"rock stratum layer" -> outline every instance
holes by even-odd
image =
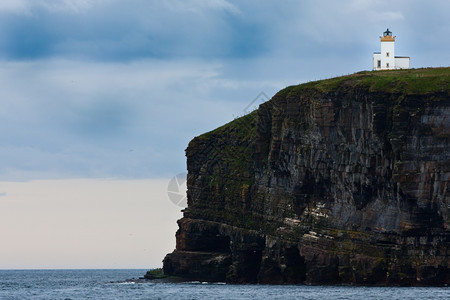
[[[366,72],[285,88],[253,112],[213,131],[192,139],[186,151],[188,174],[188,204],[176,235],[176,250],[165,257],[163,269],[165,274],[206,281],[223,281],[231,283],[254,283],[289,284],[293,283],[334,284],[433,285],[450,284],[449,263],[450,147],[450,68]]]

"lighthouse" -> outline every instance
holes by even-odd
[[[393,36],[391,30],[387,29],[380,38],[381,44],[381,52],[374,52],[373,57],[373,70],[381,70],[404,69],[410,69],[410,57],[404,56],[395,56],[395,36]]]

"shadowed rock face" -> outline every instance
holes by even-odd
[[[449,68],[436,69],[378,72],[368,72],[286,88],[248,115],[192,140],[186,150],[188,173],[188,206],[179,222],[176,250],[165,257],[163,270],[166,274],[207,281],[224,281],[232,283],[303,283],[330,284],[334,283],[424,285],[450,284],[449,265],[450,145],[450,125]]]

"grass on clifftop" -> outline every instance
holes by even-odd
[[[196,138],[202,140],[209,140],[212,136],[216,135],[220,135],[228,133],[228,134],[233,133],[237,137],[243,140],[250,140],[256,136],[257,127],[256,129],[257,110],[236,119],[209,132],[202,134]]]
[[[337,89],[348,87],[349,88],[366,88],[371,92],[380,92],[408,94],[427,94],[435,92],[450,92],[450,67],[445,68],[435,68],[413,69],[374,71],[366,71],[360,72],[350,75],[306,83],[301,85],[288,87],[293,93],[306,89],[316,89],[321,92],[327,93]]]
[[[432,68],[412,69],[373,71],[364,71],[349,75],[311,82],[285,88],[277,93],[277,95],[286,94],[296,94],[306,89],[314,89],[320,92],[325,93],[335,90],[346,89],[363,88],[367,89],[371,92],[382,92],[391,93],[423,95],[437,92],[450,93],[450,67],[444,68]],[[227,133],[233,133],[245,139],[250,139],[256,136],[256,124],[257,112],[254,111],[244,116],[236,119],[224,125],[202,135],[196,138],[203,140],[207,140],[213,135]]]
[[[312,89],[324,93],[331,92],[335,90],[361,88],[369,90],[371,92],[383,92],[397,94],[424,95],[438,92],[450,94],[450,67],[444,68],[433,68],[411,69],[395,70],[373,71],[364,71],[349,75],[311,82],[285,88],[277,93],[276,95],[297,94],[307,89]],[[207,140],[214,135],[220,135],[225,133],[234,134],[238,137],[249,140],[256,136],[256,124],[257,112],[255,111],[240,118],[234,120],[216,129],[196,137],[201,140]]]

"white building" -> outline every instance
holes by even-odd
[[[402,56],[395,56],[394,48],[395,40],[395,36],[392,36],[392,32],[387,29],[380,38],[381,44],[381,52],[374,52],[373,57],[373,70],[380,70],[403,69],[410,69],[410,57]]]

